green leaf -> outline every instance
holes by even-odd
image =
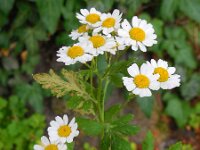
[[[183,11],[183,13],[192,19],[199,23],[200,23],[200,14],[199,16],[200,12],[200,8],[199,10],[200,6],[200,1],[198,0],[190,0],[192,1],[186,0],[181,0],[180,7],[181,11]]]
[[[175,15],[175,11],[177,10],[179,2],[179,0],[162,0],[161,6],[160,9],[160,14],[162,18],[162,19],[167,20],[173,21],[171,20],[173,20]]]
[[[111,135],[109,133],[105,133],[103,139],[101,140],[100,147],[101,150],[109,150],[111,145]]]
[[[137,100],[136,100],[141,109],[144,113],[146,116],[150,118],[151,116],[151,115],[153,108],[154,101],[154,97],[148,97],[140,98],[142,97],[137,97]]]
[[[179,127],[183,127],[186,123],[191,112],[191,109],[189,105],[185,102],[178,98],[176,95],[167,93],[166,95],[165,93],[164,100],[168,101],[167,102],[167,105],[165,109],[165,112],[170,116],[174,118],[176,122]]]
[[[74,142],[70,143],[67,143],[67,149],[70,150],[74,150]]]
[[[107,67],[107,63],[105,55],[99,55],[97,59],[97,64],[98,72],[102,75],[103,75]]]
[[[7,102],[7,101],[1,97],[0,98],[0,110],[4,108],[5,106],[6,108]]]
[[[6,14],[7,15],[11,10],[13,6],[14,2],[14,0],[0,0],[0,10]]]
[[[134,125],[128,124],[124,125],[122,125],[112,128],[113,133],[114,132],[118,132],[124,135],[129,135],[127,136],[134,135],[137,133],[138,133],[139,129],[140,128]]]
[[[129,122],[133,120],[133,115],[132,114],[128,114],[121,117],[117,117],[119,118],[112,123],[112,124],[118,126],[125,125],[129,123]]]
[[[105,121],[107,122],[111,122],[112,121],[115,116],[116,118],[116,116],[119,112],[121,109],[121,105],[119,104],[117,104],[112,106],[107,110],[105,112]]]
[[[111,149],[114,150],[131,150],[131,148],[130,143],[126,140],[117,135],[113,135],[112,138]]]
[[[145,150],[154,150],[154,138],[151,132],[149,131],[146,135],[146,136],[142,144],[142,149]]]
[[[181,93],[183,97],[187,100],[192,100],[192,99],[200,94],[200,74],[193,74],[190,78],[190,80],[189,81],[184,83],[181,87]]]
[[[36,2],[40,15],[41,18],[45,26],[50,33],[54,33],[56,30],[58,22],[60,17],[63,4],[63,0],[36,0]]]
[[[178,143],[171,145],[168,150],[182,150],[182,144],[183,143],[179,142]]]
[[[103,128],[103,126],[99,123],[93,120],[88,119],[84,118],[79,118],[81,117],[77,118],[77,122],[80,129],[81,130],[86,134],[89,135],[98,135],[102,132]]]

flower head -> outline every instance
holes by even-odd
[[[65,46],[59,49],[59,51],[57,51],[57,56],[60,57],[56,60],[59,62],[63,62],[66,65],[75,64],[73,63],[79,62],[84,63],[92,60],[93,56],[87,52],[93,49],[92,45],[84,43],[77,43],[70,47],[67,47]]]
[[[100,54],[104,54],[105,50],[107,52],[111,52],[109,53],[114,54],[116,53],[116,43],[113,37],[109,37],[99,34],[94,34],[91,36],[86,35],[84,36],[79,38],[79,41],[82,43],[86,43],[90,45],[90,43],[93,47],[94,48],[90,49],[89,53],[90,53],[94,56],[98,56]]]
[[[89,11],[86,9],[81,9],[80,12],[82,13],[77,13],[76,16],[79,20],[79,22],[83,24],[87,24],[91,27],[98,27],[100,25],[101,21],[100,22],[101,12],[97,11],[95,8],[91,8]]]
[[[77,130],[78,126],[76,122],[75,123],[75,118],[73,118],[70,122],[69,124],[68,120],[68,116],[66,115],[64,115],[63,118],[62,118],[58,116],[55,118],[55,122],[54,120],[50,122],[50,127],[48,129],[49,138],[53,141],[57,141],[63,143],[67,142],[70,143],[73,141],[73,138],[79,135],[79,131]]]
[[[118,32],[119,36],[123,37],[127,46],[131,46],[132,49],[136,51],[138,50],[138,47],[141,51],[145,52],[147,51],[146,46],[148,47],[152,46],[152,45],[157,43],[156,38],[157,37],[155,33],[154,35],[154,30],[152,24],[146,22],[146,20],[142,20],[140,19],[136,16],[135,15],[132,19],[132,25],[130,25],[130,24],[126,19],[122,22],[121,27],[122,25],[122,29],[119,29]]]
[[[160,76],[158,80],[159,84],[159,86],[163,89],[170,89],[180,86],[180,75],[176,74],[174,74],[176,70],[176,68],[174,67],[169,67],[167,62],[160,59],[157,62],[153,59],[152,58],[150,62],[147,62],[148,65],[154,69],[154,74],[159,74],[159,76]]]
[[[159,88],[159,84],[157,80],[158,80],[159,76],[158,74],[153,74],[153,68],[148,66],[147,64],[141,64],[143,65],[139,68],[137,64],[133,63],[127,70],[131,77],[123,77],[123,82],[125,86],[128,91],[132,91],[133,94],[138,95],[141,97],[151,96],[152,94],[150,90],[158,90]]]
[[[52,141],[47,138],[46,136],[42,136],[41,139],[41,144],[39,145],[34,145],[34,150],[67,150],[67,148],[66,144],[55,142],[57,141]]]
[[[93,30],[95,31],[93,32],[97,32],[102,31],[103,33],[103,34],[107,35],[114,31],[117,31],[120,27],[120,23],[122,15],[119,10],[115,9],[112,14],[110,13],[106,14],[102,14],[101,17],[101,25]]]
[[[77,29],[72,31],[70,35],[69,36],[73,39],[71,40],[76,40],[77,39],[81,36],[85,34],[87,34],[87,32],[89,29],[90,28],[86,25],[82,25]]]

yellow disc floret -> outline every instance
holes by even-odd
[[[92,43],[94,48],[98,48],[104,45],[106,41],[105,38],[99,35],[96,35],[89,38],[89,39]]]
[[[116,22],[114,18],[108,18],[104,20],[102,24],[103,27],[110,28],[115,26],[115,22]]]
[[[92,13],[86,16],[86,21],[90,22],[90,23],[94,24],[99,21],[100,21],[100,16],[98,14]]]
[[[136,76],[135,75],[134,82],[136,86],[136,87],[141,88],[148,88],[150,84],[150,81],[148,77],[144,75],[140,74]]]
[[[58,149],[57,145],[53,144],[50,144],[43,149],[45,150],[58,150]]]
[[[145,34],[144,30],[140,28],[136,27],[132,28],[129,32],[129,36],[130,34],[131,39],[141,42],[144,40],[146,35]]]
[[[64,126],[59,127],[58,131],[58,135],[61,137],[68,137],[69,136],[71,132],[71,128],[67,125],[62,125]]]
[[[69,47],[67,54],[68,56],[74,59],[75,58],[83,55],[84,53],[84,51],[82,47],[78,46],[74,46],[70,48]]]
[[[164,82],[168,80],[169,76],[169,74],[167,70],[161,67],[157,67],[156,69],[155,67],[154,74],[159,74],[160,76],[158,80],[160,82]]]
[[[87,32],[87,26],[85,25],[83,25],[78,28],[78,33],[82,33]]]

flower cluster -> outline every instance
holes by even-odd
[[[65,65],[75,64],[76,62],[85,63],[92,60],[96,56],[101,55],[107,52],[115,55],[117,51],[126,49],[130,47],[132,50],[136,51],[139,49],[144,52],[147,51],[146,47],[150,47],[158,42],[156,40],[157,37],[154,30],[153,26],[145,20],[140,19],[136,16],[132,17],[131,25],[126,19],[122,21],[122,14],[119,10],[115,9],[112,13],[102,13],[93,8],[89,10],[85,9],[81,9],[76,15],[82,25],[77,29],[72,31],[70,35],[69,35],[73,40],[77,40],[77,43],[71,46],[63,46],[57,53],[58,58],[57,61],[65,63]]]
[[[176,70],[175,67],[169,67],[167,62],[160,59],[156,62],[153,58],[150,62],[148,60],[146,63],[142,64],[140,68],[139,68],[137,64],[132,64],[127,70],[131,77],[123,77],[123,82],[126,87],[126,88],[128,91],[132,91],[133,94],[138,95],[141,97],[149,96],[153,95],[152,94],[150,90],[159,90],[160,88],[165,89],[171,89],[180,86],[180,75],[176,74],[174,74]]]
[[[69,122],[68,116],[66,115],[64,115],[63,118],[62,118],[58,116],[54,118],[56,119],[50,122],[50,127],[48,127],[48,131],[49,139],[45,136],[41,137],[41,144],[39,145],[34,145],[34,150],[67,150],[67,145],[64,143],[71,143],[75,137],[79,135],[79,131],[77,130],[78,126],[76,122],[75,123],[75,118],[74,118]]]

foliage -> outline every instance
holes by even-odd
[[[16,96],[12,96],[7,100],[0,97],[0,123],[1,121],[0,133],[1,137],[0,138],[0,150],[15,149],[17,150],[26,149],[32,150],[33,145],[43,133],[43,128],[45,127],[44,116],[37,113],[27,117],[27,110],[25,107],[25,103]]]
[[[159,1],[141,0],[87,0],[83,1],[75,0],[47,0],[32,0],[28,1],[20,0],[0,0],[0,93],[1,97],[0,104],[0,122],[1,131],[0,135],[4,135],[2,139],[6,144],[0,143],[0,149],[9,149],[16,144],[16,149],[31,149],[32,145],[41,135],[44,124],[44,119],[42,115],[36,114],[44,111],[44,99],[50,96],[38,84],[34,83],[31,76],[38,68],[37,65],[41,63],[53,65],[51,60],[47,62],[43,60],[43,56],[50,53],[54,54],[58,46],[74,43],[67,37],[66,33],[69,33],[78,26],[78,22],[73,17],[80,8],[95,7],[103,11],[109,11],[115,8],[118,8],[123,11],[124,16],[130,19],[133,15],[137,15],[152,22],[155,28],[159,40],[158,44],[149,50],[154,58],[163,58],[175,65],[182,78],[182,86],[171,93],[166,93],[160,92],[163,97],[164,109],[164,113],[173,118],[178,126],[183,128],[188,125],[195,129],[199,128],[199,115],[200,75],[199,69],[200,19],[200,4],[199,0],[194,0],[190,1],[186,0],[163,0]],[[95,87],[89,87],[84,83],[77,82],[81,78],[88,80],[89,71],[76,73],[64,70],[61,72],[62,78],[51,70],[49,74],[37,74],[34,78],[40,82],[46,88],[51,89],[52,93],[59,97],[66,95],[67,107],[73,109],[80,113],[95,115],[91,108],[94,107],[93,102],[85,97],[94,97],[88,94],[91,89],[96,90]],[[116,148],[115,143],[118,147],[126,145],[126,149],[130,148],[126,138],[128,133],[134,134],[138,129],[129,122],[123,125],[119,124],[118,117],[124,117],[120,115],[122,106],[118,105],[109,108],[105,113],[106,124],[100,124],[96,126],[100,128],[106,128],[108,132],[105,133],[103,147],[110,146]],[[126,54],[130,61],[115,62],[109,72],[109,86],[105,99],[108,100],[108,96],[118,87],[122,87],[121,77],[126,73],[126,69],[133,61],[140,61],[142,56],[135,58],[130,54]],[[154,98],[150,99],[142,99],[138,98],[137,102],[147,117],[151,117],[153,106]],[[101,57],[98,61],[98,72],[105,71],[105,58]],[[97,134],[100,129],[91,130],[82,124],[83,131],[90,132]],[[27,138],[24,134],[14,133],[18,131],[12,131],[16,126],[21,132],[23,128],[27,131],[20,133],[28,133]],[[124,92],[125,98],[128,101],[134,98]],[[126,127],[127,131],[122,132],[121,127]],[[197,101],[194,106],[190,105],[193,101]],[[6,135],[6,133],[13,132],[14,135]],[[18,98],[8,97],[15,94]],[[45,76],[45,81],[41,80],[41,76]],[[33,132],[38,134],[33,137],[31,135]],[[113,145],[106,144],[111,140]],[[119,134],[123,134],[123,138],[118,137]],[[54,88],[55,82],[59,87]],[[37,124],[32,127],[31,122]],[[150,58],[148,54],[143,57]],[[39,69],[45,71],[45,67]],[[39,126],[37,121],[42,122]],[[24,109],[28,106],[31,109]],[[77,65],[72,67],[77,69]],[[70,95],[65,93],[70,91]],[[84,97],[84,102],[80,100]]]

